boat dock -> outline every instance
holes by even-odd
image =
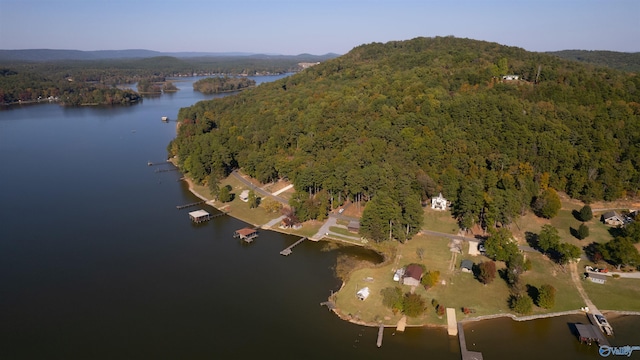
[[[382,346],[383,334],[384,329],[384,325],[380,324],[378,332],[377,341],[376,343],[377,347],[381,347]]]
[[[281,255],[286,256],[290,255],[292,252],[292,248],[301,243],[307,239],[307,237],[305,237],[300,239],[285,249],[280,252]]]
[[[190,212],[189,215],[190,219],[195,223],[199,223],[210,220],[211,216],[210,215],[207,211],[203,210],[198,210],[196,211]]]
[[[198,201],[200,202],[188,203],[190,204],[180,205],[179,205],[175,207],[179,210],[195,206],[205,203],[205,201]]]
[[[149,166],[153,166],[162,165],[170,164],[172,163],[168,160],[164,160],[166,161],[158,162],[154,162],[148,161],[147,165]]]
[[[459,339],[461,352],[461,360],[482,360],[483,358],[482,353],[478,352],[472,351],[467,350],[465,336],[462,322],[458,322],[457,325],[458,331],[457,331]]]
[[[598,343],[598,345],[604,345],[608,346],[610,345],[608,341],[603,334],[596,325],[587,325],[579,323],[576,323],[575,326],[578,334],[578,338],[581,343],[585,343],[590,345],[594,342]]]
[[[233,237],[235,238],[239,238],[245,242],[247,243],[251,243],[258,235],[258,233],[256,229],[250,228],[244,228],[235,231]]]

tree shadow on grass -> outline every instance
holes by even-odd
[[[581,218],[580,213],[579,211],[574,209],[571,213],[574,218],[579,221],[584,221]]]
[[[527,294],[533,299],[535,304],[538,305],[538,300],[539,292],[538,288],[532,285],[528,284],[527,283],[526,288]]]
[[[574,237],[580,240],[581,240],[578,233],[578,230],[572,227],[570,227],[570,234]]]
[[[528,231],[526,232],[525,233],[525,238],[527,242],[531,247],[536,249],[539,250],[538,243],[538,234],[536,234]]]

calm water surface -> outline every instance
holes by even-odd
[[[166,146],[175,135],[175,123],[161,123],[162,115],[175,119],[178,109],[210,97],[192,91],[193,77],[178,82],[181,92],[146,99],[139,105],[111,108],[64,108],[55,104],[15,107],[0,112],[0,153],[3,159],[0,178],[0,359],[126,359],[271,358],[294,359],[423,357],[433,359],[460,359],[458,341],[439,329],[411,329],[401,334],[386,330],[382,349],[375,346],[377,330],[345,323],[318,304],[341,285],[332,273],[338,252],[369,256],[360,249],[323,250],[323,243],[302,242],[288,258],[278,253],[298,238],[264,230],[254,243],[246,247],[232,237],[232,232],[246,225],[230,217],[220,217],[201,225],[191,225],[186,210],[176,210],[175,206],[196,201],[176,172],[154,172],[167,166],[148,167],[146,162],[166,159]],[[484,352],[484,359],[523,358],[598,358],[596,347],[580,346],[566,324],[580,319],[564,318],[518,323],[503,319],[466,325],[469,349]],[[623,318],[613,321],[618,345],[640,345],[640,321]],[[266,77],[256,81],[271,81],[278,77]]]

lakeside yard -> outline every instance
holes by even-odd
[[[395,314],[383,305],[380,291],[387,287],[399,286],[404,293],[411,291],[411,287],[392,281],[395,269],[414,263],[424,264],[428,271],[440,270],[440,282],[428,291],[422,286],[415,287],[415,293],[421,295],[427,302],[427,312],[420,317],[407,319],[407,325],[422,325],[427,324],[445,326],[446,316],[438,317],[431,302],[434,298],[439,304],[456,309],[458,320],[479,316],[512,313],[508,306],[509,288],[504,280],[498,276],[491,284],[484,285],[471,274],[460,271],[460,262],[465,258],[477,263],[490,260],[482,255],[472,256],[467,254],[468,243],[463,245],[463,254],[454,255],[449,249],[449,239],[430,236],[417,236],[404,244],[397,244],[395,258],[382,265],[354,271],[345,282],[342,289],[335,296],[336,305],[342,317],[370,324],[395,325],[403,314]],[[562,311],[577,310],[584,305],[577,290],[573,285],[569,270],[553,263],[543,255],[535,253],[526,253],[532,264],[532,269],[522,275],[522,283],[538,287],[547,283],[558,289],[555,306],[548,310],[535,306],[531,315],[536,315]],[[371,295],[363,302],[356,297],[356,291],[365,286],[369,287]],[[463,306],[472,309],[473,313],[466,315],[462,312]],[[422,260],[418,254],[419,247],[425,251]],[[504,268],[504,263],[497,262],[498,269]]]
[[[338,315],[347,320],[370,325],[383,324],[394,327],[403,315],[383,306],[380,291],[385,288],[399,286],[403,293],[413,291],[425,300],[427,311],[421,316],[407,319],[407,326],[446,326],[446,316],[438,316],[432,304],[432,299],[446,307],[455,308],[458,320],[483,316],[514,313],[508,307],[510,290],[505,281],[499,276],[490,284],[484,285],[471,274],[460,271],[460,261],[467,259],[477,264],[490,260],[482,255],[473,256],[468,255],[468,242],[459,243],[462,253],[456,255],[450,251],[451,240],[443,236],[418,235],[405,243],[387,241],[379,244],[369,242],[367,246],[385,255],[387,259],[383,264],[375,265],[360,264],[353,268],[342,268],[339,275],[343,278],[343,286],[333,297]],[[526,252],[525,256],[531,261],[532,269],[521,276],[522,283],[537,288],[548,283],[557,289],[555,306],[549,310],[534,306],[531,315],[540,315],[579,309],[585,305],[571,279],[569,268],[557,265],[544,255],[537,252]],[[598,221],[597,215],[589,222],[590,236],[581,241],[572,236],[570,229],[581,225],[572,212],[580,209],[581,205],[563,200],[563,205],[557,216],[550,220],[541,219],[532,214],[528,214],[518,220],[511,229],[519,243],[524,245],[527,232],[538,234],[543,224],[550,224],[557,228],[563,240],[581,247],[593,241],[608,242],[612,237],[607,226]],[[598,307],[608,310],[640,311],[640,304],[636,300],[640,295],[640,279],[610,279],[605,286],[586,281],[582,282],[586,291]],[[222,181],[221,186],[230,185],[235,196],[230,203],[215,202],[205,186],[191,184],[193,191],[206,198],[217,208],[228,212],[232,216],[257,226],[261,226],[280,216],[280,212],[268,212],[262,206],[252,209],[237,196],[248,186],[231,175]],[[395,270],[411,263],[423,264],[428,271],[440,271],[440,277],[437,285],[427,290],[421,285],[414,288],[392,281]],[[457,224],[450,211],[436,211],[426,207],[424,214],[424,229],[453,235],[458,233]],[[305,222],[300,229],[281,229],[274,225],[274,230],[295,235],[309,237],[317,233],[323,224],[318,221]],[[354,235],[342,227],[333,226],[331,240],[350,242],[347,237]],[[365,286],[370,288],[370,296],[364,301],[357,299],[356,292]],[[254,184],[275,191],[286,187],[286,183],[264,185]],[[473,313],[463,314],[462,307],[470,308]],[[497,262],[497,269],[504,269],[504,263]],[[346,226],[343,222],[338,221],[337,225]]]

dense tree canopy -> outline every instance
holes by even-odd
[[[545,198],[551,188],[587,201],[601,199],[610,200],[637,193],[640,181],[640,80],[640,76],[564,60],[556,57],[492,43],[446,37],[361,45],[344,56],[319,64],[300,73],[238,94],[181,109],[179,135],[169,147],[171,155],[177,155],[181,169],[200,182],[211,172],[228,173],[237,167],[263,182],[285,177],[293,181],[297,190],[311,194],[324,189],[332,202],[348,199],[368,202],[373,214],[385,215],[373,224],[363,217],[364,231],[375,239],[411,237],[417,223],[415,203],[439,191],[454,204],[453,211],[464,229],[478,224],[484,227],[506,225],[529,208],[535,198]],[[519,75],[521,80],[502,80],[505,72]]]

